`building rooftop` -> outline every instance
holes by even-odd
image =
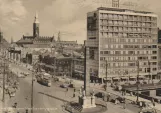
[[[137,13],[150,14],[155,14],[152,12],[142,11],[132,10],[128,9],[116,8],[112,8],[104,7],[100,7],[96,9],[101,10],[105,10],[112,11],[125,12],[130,12]]]

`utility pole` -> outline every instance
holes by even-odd
[[[54,57],[55,55],[54,60],[54,76],[56,76],[56,47],[55,45]]]
[[[149,75],[148,84],[150,83],[151,73],[150,75],[151,70],[150,65],[150,61],[148,59],[149,71]]]
[[[106,61],[106,92],[107,90],[107,59]]]
[[[73,57],[74,59],[73,55],[73,51],[72,49],[72,53],[71,66],[71,73],[70,71],[71,75],[71,79],[72,79],[73,67]]]
[[[136,102],[140,101],[139,100],[139,90],[138,92],[139,88],[139,61],[137,61],[137,98]]]
[[[34,72],[32,72],[32,82],[31,95],[31,113],[33,113],[33,84],[34,80],[33,82],[33,76]]]
[[[2,100],[5,104],[5,61],[4,63],[4,67],[3,80],[3,100]]]

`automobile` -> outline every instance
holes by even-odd
[[[123,97],[119,97],[115,98],[121,103],[124,103],[125,102],[125,98]]]
[[[69,85],[61,84],[60,87],[63,88],[67,88],[68,86]]]
[[[24,73],[25,76],[28,76],[30,74],[28,73]]]
[[[55,77],[54,76],[54,81],[59,81],[59,78]]]
[[[143,81],[143,84],[149,84],[145,81]]]
[[[98,92],[94,95],[98,98],[103,98],[104,97],[104,93],[100,92]]]
[[[26,77],[22,74],[19,74],[18,77],[20,78],[24,78]]]
[[[75,88],[75,85],[73,84],[71,84],[67,87],[74,88]]]

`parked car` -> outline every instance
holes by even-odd
[[[65,84],[61,84],[60,87],[63,88],[67,88],[69,86]]]
[[[94,95],[98,98],[103,98],[104,97],[104,93],[100,92],[99,92]]]
[[[117,97],[117,99],[120,103],[124,103],[125,102],[125,98],[123,97]]]
[[[54,81],[59,81],[59,78],[55,77],[54,76]]]
[[[28,76],[30,74],[28,73],[24,73],[25,76]]]
[[[75,85],[74,84],[70,84],[69,87],[71,88],[75,88]]]

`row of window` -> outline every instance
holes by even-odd
[[[132,56],[128,57],[130,56],[124,57],[114,56],[116,57],[100,57],[100,58],[101,61],[105,61],[106,60],[110,62],[117,61],[119,62],[120,60],[120,62],[125,61],[135,61],[140,60],[140,61],[144,60],[148,61],[149,59],[153,60],[157,60],[157,57],[155,56],[148,57],[146,56],[139,57],[135,56]]]
[[[119,31],[120,32],[121,31],[126,32],[130,31],[135,32],[148,32],[149,33],[153,32],[157,32],[159,31],[155,28],[156,29],[152,28],[154,29],[150,28],[143,28],[129,27],[113,27],[109,26],[111,27],[107,26],[101,26],[101,30],[111,31],[115,31],[115,32]]]
[[[154,33],[151,34],[147,33],[132,33],[126,32],[128,33],[123,32],[125,33],[119,32],[107,32],[101,31],[100,36],[102,38],[149,38],[153,37],[157,38],[157,35]],[[95,36],[94,34],[93,36]]]
[[[114,19],[127,20],[143,21],[155,21],[156,23],[157,19],[156,17],[146,16],[132,15],[118,14],[112,14],[108,13],[110,14],[106,13],[101,13],[100,16],[100,18]]]
[[[104,45],[106,47],[104,48],[115,49],[149,49],[147,48],[151,49],[150,48],[152,49],[157,48],[157,45],[130,45],[116,44],[108,44]],[[134,43],[136,42],[130,41],[128,42]],[[110,42],[110,41],[109,40],[109,42]]]
[[[113,26],[128,26],[141,27],[157,27],[157,24],[156,23],[152,23],[140,22],[133,22],[121,21],[107,20],[102,20],[101,18],[100,23],[100,25],[104,25]]]
[[[118,69],[114,69],[116,70],[109,69],[107,72],[107,74],[114,74],[123,75],[121,74],[126,75],[127,75],[131,73],[137,73],[138,71],[137,69],[127,69],[129,70],[120,69],[122,70]],[[157,68],[151,68],[149,71],[149,68],[140,68],[139,67],[139,72],[146,73],[148,73],[152,71],[157,71]],[[105,69],[101,69],[100,72],[105,74],[106,72],[106,70]]]
[[[136,62],[127,63],[123,62],[124,63],[107,63],[107,67],[117,67],[130,66],[137,66]],[[149,64],[151,65],[155,65],[153,66],[157,65],[157,62],[151,62],[145,61],[147,62],[139,62],[139,66],[149,66]],[[102,65],[100,66],[105,68],[106,66],[106,64],[100,64]]]
[[[127,54],[128,55],[133,55],[146,54],[157,54],[157,51],[101,51],[101,54],[104,55],[111,55],[109,54],[114,55],[122,55],[120,54],[125,55]]]

